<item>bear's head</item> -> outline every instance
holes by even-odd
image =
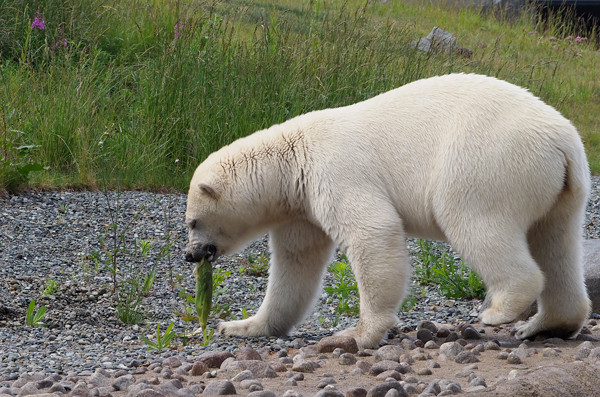
[[[189,262],[198,262],[203,259],[212,261],[223,255],[232,253],[239,249],[244,243],[256,235],[257,228],[255,224],[257,220],[253,215],[255,205],[251,202],[245,189],[241,188],[231,175],[223,171],[218,167],[213,167],[206,164],[201,164],[196,171],[190,185],[187,201],[186,222],[189,232],[185,258]]]

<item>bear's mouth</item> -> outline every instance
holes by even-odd
[[[210,262],[216,259],[217,248],[213,245],[207,245],[206,248],[206,253],[203,258]]]
[[[188,249],[185,256],[185,260],[188,262],[199,262],[204,259],[210,262],[214,261],[217,257],[217,253],[218,251],[216,246],[211,244],[204,244],[206,245],[197,246],[192,249]]]

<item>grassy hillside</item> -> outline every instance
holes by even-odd
[[[493,75],[526,87],[559,110],[574,122],[584,139],[593,171],[600,173],[600,55],[597,38],[578,31],[576,26],[553,19],[542,26],[530,13],[510,22],[475,10],[437,6],[428,2],[292,1],[183,1],[85,0],[78,2],[0,0],[0,185],[13,190],[27,181],[36,186],[112,187],[154,189],[168,188],[185,189],[196,165],[211,152],[241,136],[310,110],[352,103],[419,78],[452,72],[475,72]],[[416,52],[409,43],[429,33],[436,25],[457,35],[460,45],[474,51],[470,58],[453,53],[437,54]]]

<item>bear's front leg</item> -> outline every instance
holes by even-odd
[[[245,320],[225,322],[219,324],[217,331],[226,335],[247,336],[253,336],[286,335],[292,327],[302,320],[314,301],[321,283],[321,279],[325,268],[332,255],[333,249],[333,244],[330,238],[319,228],[305,221],[293,221],[277,227],[270,234],[271,261],[270,266],[268,284],[265,298],[256,315]]]

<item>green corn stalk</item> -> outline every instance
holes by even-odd
[[[197,315],[203,331],[205,331],[209,314],[211,310],[213,286],[212,275],[212,267],[210,261],[203,259],[197,263],[194,272],[196,280],[196,292],[195,303]]]

